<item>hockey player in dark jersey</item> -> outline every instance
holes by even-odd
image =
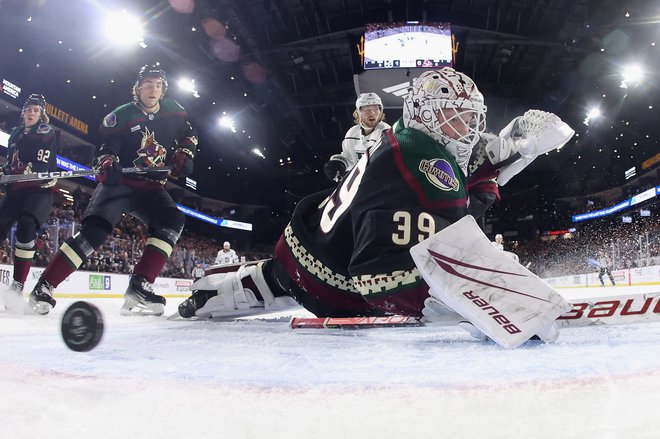
[[[48,217],[52,207],[53,199],[52,189],[56,180],[42,181],[13,183],[7,185],[7,196],[0,200],[0,240],[4,240],[13,224],[16,223],[16,240],[14,248],[14,267],[13,280],[5,297],[5,306],[13,311],[22,311],[22,293],[36,250],[37,232]],[[6,174],[17,174],[56,171],[57,137],[46,113],[46,103],[43,95],[31,94],[26,101],[21,111],[21,124],[12,130],[9,138],[7,152],[7,162],[0,172]]]
[[[234,316],[281,309],[291,304],[291,298],[319,317],[408,315],[421,317],[430,288],[422,278],[409,252],[412,247],[468,214],[479,218],[499,196],[496,178],[507,169],[498,167],[519,152],[530,158],[539,154],[537,139],[523,144],[512,139],[484,135],[486,107],[482,95],[469,77],[450,68],[423,73],[414,83],[404,101],[403,117],[384,133],[379,142],[367,151],[334,191],[311,195],[300,202],[275,249],[273,258],[256,266],[246,266],[232,278],[216,277],[212,270],[192,287],[196,292],[179,306],[179,313],[184,317]],[[519,172],[524,166],[517,165],[513,172]]]
[[[166,74],[157,66],[144,66],[139,72],[133,91],[133,101],[117,108],[104,118],[100,131],[103,141],[95,160],[95,168],[101,172],[97,178],[99,182],[83,218],[80,233],[68,239],[61,247],[40,278],[30,296],[30,304],[37,314],[47,314],[56,303],[51,292],[74,271],[80,267],[96,248],[101,246],[125,213],[132,215],[147,225],[148,237],[142,257],[136,265],[124,297],[125,302],[121,310],[122,314],[163,314],[165,298],[153,292],[152,285],[166,262],[184,227],[184,217],[164,187],[168,173],[158,172],[136,175],[122,174],[121,169],[127,167],[141,167],[157,169],[169,165],[171,177],[181,178],[191,174],[198,141],[196,133],[188,119],[187,111],[174,100],[164,97],[167,87]]]

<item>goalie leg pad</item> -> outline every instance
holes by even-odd
[[[469,215],[412,248],[411,254],[422,276],[429,286],[431,295],[457,312],[498,344],[506,348],[515,348],[543,329],[551,325],[558,316],[571,309],[571,304],[562,297],[550,286],[509,257],[504,256],[501,251],[495,248],[481,231],[473,218]]]
[[[208,299],[204,306],[196,311],[195,315],[200,318],[208,318],[239,317],[283,310],[299,306],[295,300],[289,296],[275,297],[265,280],[262,272],[263,262],[257,265],[243,266],[235,273],[224,277],[217,287],[218,294]]]

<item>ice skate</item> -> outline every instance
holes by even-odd
[[[15,280],[9,285],[8,289],[3,292],[3,300],[5,309],[9,312],[13,314],[23,314],[25,303],[23,299],[23,290],[24,284]]]
[[[29,306],[36,314],[45,315],[49,313],[52,308],[56,305],[56,301],[53,297],[52,292],[54,287],[44,280],[40,280],[35,286],[29,297]]]
[[[152,285],[144,277],[137,275],[133,275],[129,281],[129,285],[124,296],[124,303],[120,311],[121,315],[154,315],[158,316],[163,315],[166,302],[165,298],[154,293]]]

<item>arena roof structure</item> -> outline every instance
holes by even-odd
[[[624,172],[652,157],[659,150],[658,93],[657,12],[649,2],[603,0],[473,0],[469,1],[325,0],[141,0],[80,1],[73,8],[53,0],[0,1],[0,78],[3,82],[2,100],[19,107],[30,92],[40,92],[75,125],[59,119],[54,122],[92,145],[97,142],[96,129],[105,114],[130,99],[130,90],[140,66],[157,62],[167,71],[170,85],[168,94],[187,108],[200,133],[200,151],[194,175],[198,194],[234,203],[267,204],[276,210],[289,211],[301,196],[331,186],[321,171],[328,156],[339,151],[342,137],[351,124],[356,94],[356,75],[361,74],[355,46],[367,23],[387,23],[409,21],[449,23],[453,34],[454,65],[474,78],[487,99],[489,129],[497,131],[529,107],[555,112],[576,130],[576,137],[560,151],[538,159],[527,172],[502,189],[504,194],[538,186],[537,196],[551,199],[605,190],[625,184]],[[133,14],[144,32],[128,44],[120,44],[127,31],[108,37],[101,32],[111,14]],[[629,65],[637,65],[643,75],[632,80],[623,76]],[[401,113],[397,108],[386,108],[387,120],[393,122]],[[586,115],[593,106],[600,108],[600,119]],[[219,125],[222,117],[232,117],[228,130]]]

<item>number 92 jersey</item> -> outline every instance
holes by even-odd
[[[39,122],[27,130],[21,125],[13,129],[8,140],[6,172],[12,174],[19,174],[35,172],[52,172],[57,170],[56,156],[57,152],[57,136],[51,125],[43,122]],[[10,184],[12,189],[34,189],[49,188],[55,185],[55,179],[46,181],[20,182]]]
[[[468,199],[466,179],[452,155],[442,146],[420,131],[404,127],[400,120],[392,129],[384,132],[381,140],[367,152],[333,192],[321,192],[301,200],[275,250],[274,264],[278,284],[314,313],[332,316],[401,314],[419,316],[429,292],[409,253],[410,248],[465,215],[467,211]],[[285,273],[290,279],[281,279]]]

